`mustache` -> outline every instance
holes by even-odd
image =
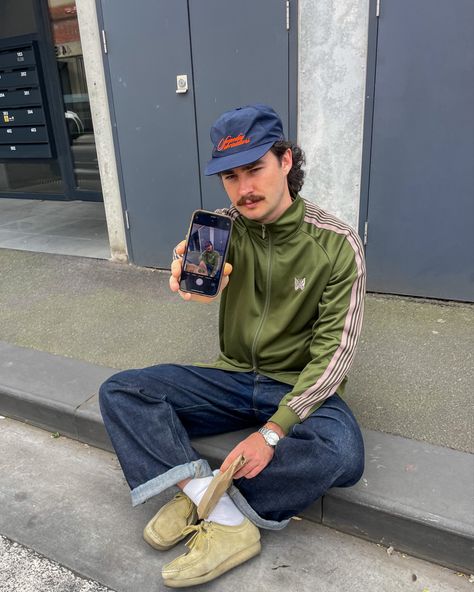
[[[247,195],[249,196],[244,196],[239,199],[236,205],[239,206],[244,206],[247,201],[251,201],[253,203],[260,201],[266,198],[263,197],[265,196],[257,195]]]

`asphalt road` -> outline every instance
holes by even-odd
[[[40,555],[34,551],[10,540],[0,534],[0,592],[108,592],[110,589],[90,580],[84,579],[66,568]]]

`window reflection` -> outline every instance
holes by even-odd
[[[0,39],[5,38],[36,33],[36,27],[34,9],[32,0],[0,0]]]
[[[29,193],[34,194],[61,194],[64,190],[61,178],[61,171],[57,161],[50,159],[46,161],[38,160],[31,161],[23,160],[4,159],[0,161],[0,193],[13,194]],[[37,32],[33,0],[0,0],[0,41],[7,41],[11,38],[21,35],[33,34]],[[2,71],[7,77],[16,73],[19,69],[12,66]],[[9,124],[3,118],[0,122],[0,127],[5,130]],[[6,46],[11,50],[10,45]]]
[[[60,194],[64,192],[61,176],[60,169],[57,161],[39,162],[13,162],[0,162],[0,192],[12,193],[21,193]]]
[[[48,0],[49,12],[57,63],[63,96],[64,108],[64,114],[68,131],[77,187],[84,190],[101,191],[95,140],[81,46],[76,6],[75,2],[70,0]]]

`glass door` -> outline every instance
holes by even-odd
[[[41,199],[102,201],[98,163],[75,2],[70,0],[1,0],[0,43],[0,197],[37,198]]]
[[[90,192],[101,193],[101,188],[93,125],[84,66],[77,14],[76,4],[74,0],[48,0],[48,14],[64,108],[64,115],[73,168],[73,180],[74,190],[81,192]]]
[[[39,87],[39,53],[33,51],[33,44],[38,40],[38,23],[36,7],[33,0],[2,0],[1,5],[0,30],[0,197],[26,197],[35,196],[53,199],[64,199],[64,188],[60,164],[46,148],[41,155],[41,148],[45,147],[44,143],[37,143],[30,130],[51,140],[51,131],[45,134],[46,124],[46,95]],[[31,135],[31,145],[26,142],[26,134]],[[36,158],[28,158],[35,152],[34,148],[38,148]],[[45,153],[49,158],[41,158]]]

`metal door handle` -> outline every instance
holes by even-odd
[[[187,75],[183,74],[185,75],[177,75],[176,80],[176,93],[179,94],[183,94],[187,92],[188,90],[188,82]]]
[[[64,116],[65,114],[65,118],[74,121],[75,124],[77,128],[78,133],[80,134],[84,133],[84,126],[81,120],[78,115],[74,111],[70,110],[66,110]]]

